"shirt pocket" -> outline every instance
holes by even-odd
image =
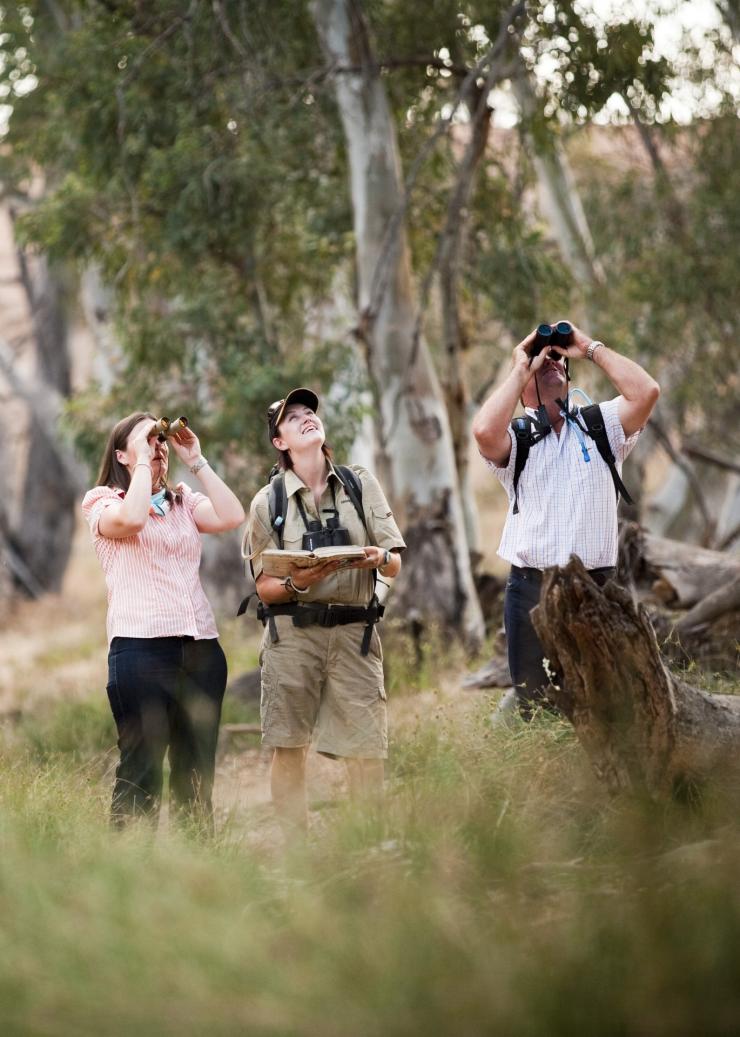
[[[392,547],[400,547],[402,543],[400,532],[390,509],[381,505],[374,505],[371,510],[371,528],[376,546],[391,548]]]

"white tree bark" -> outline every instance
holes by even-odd
[[[470,642],[480,641],[484,624],[473,580],[450,429],[439,381],[423,338],[414,350],[415,307],[408,247],[402,219],[405,202],[396,134],[382,81],[372,60],[365,20],[357,0],[315,0],[311,8],[322,44],[330,61],[345,70],[335,76],[336,94],[348,149],[356,242],[361,335],[366,347],[368,366],[378,402],[377,425],[381,456],[379,469],[409,544],[409,559],[399,588],[421,611],[461,627]]]
[[[604,274],[596,254],[589,226],[576,184],[565,153],[557,139],[551,136],[544,142],[534,134],[527,133],[531,154],[537,176],[543,213],[551,227],[563,259],[577,281],[590,287],[598,286],[604,282]],[[538,105],[538,100],[527,69],[522,65],[520,74],[512,80],[512,88],[525,123],[535,115]]]

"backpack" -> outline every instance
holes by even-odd
[[[513,514],[519,514],[517,495],[518,485],[532,446],[539,442],[552,430],[544,408],[540,408],[537,419],[526,415],[514,419],[510,424],[517,443],[513,482],[514,496]],[[622,481],[616,467],[616,461],[609,443],[601,410],[597,403],[580,408],[574,419],[582,430],[593,439],[602,458],[608,466],[614,485],[618,502],[620,494],[627,503],[632,505],[633,501]],[[585,423],[585,427],[579,422],[579,416]]]

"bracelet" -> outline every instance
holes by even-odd
[[[195,475],[205,466],[209,464],[208,460],[201,455],[196,461],[190,468],[190,472]]]
[[[594,362],[594,355],[598,348],[604,346],[603,342],[599,340],[593,340],[588,347],[585,355],[587,360]]]
[[[382,563],[378,567],[378,571],[381,572],[384,568],[388,566],[391,560],[391,553],[389,549],[384,549],[384,559]]]
[[[309,587],[305,588],[299,588],[294,584],[291,576],[289,574],[283,581],[283,587],[290,592],[297,595],[306,595],[310,589]]]

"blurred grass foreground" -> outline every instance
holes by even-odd
[[[44,718],[21,722],[3,744],[0,759],[0,1028],[3,1035],[218,1034],[292,1035],[485,1034],[519,1035],[734,1034],[740,1023],[740,856],[736,796],[710,790],[692,807],[608,799],[596,782],[569,726],[549,717],[503,729],[490,724],[491,699],[430,690],[402,699],[409,715],[396,724],[384,818],[368,816],[338,798],[320,813],[307,844],[284,855],[250,831],[265,823],[259,808],[246,803],[246,823],[222,816],[216,841],[206,844],[165,826],[156,838],[140,828],[115,836],[107,826],[112,737],[102,701],[47,705]]]

